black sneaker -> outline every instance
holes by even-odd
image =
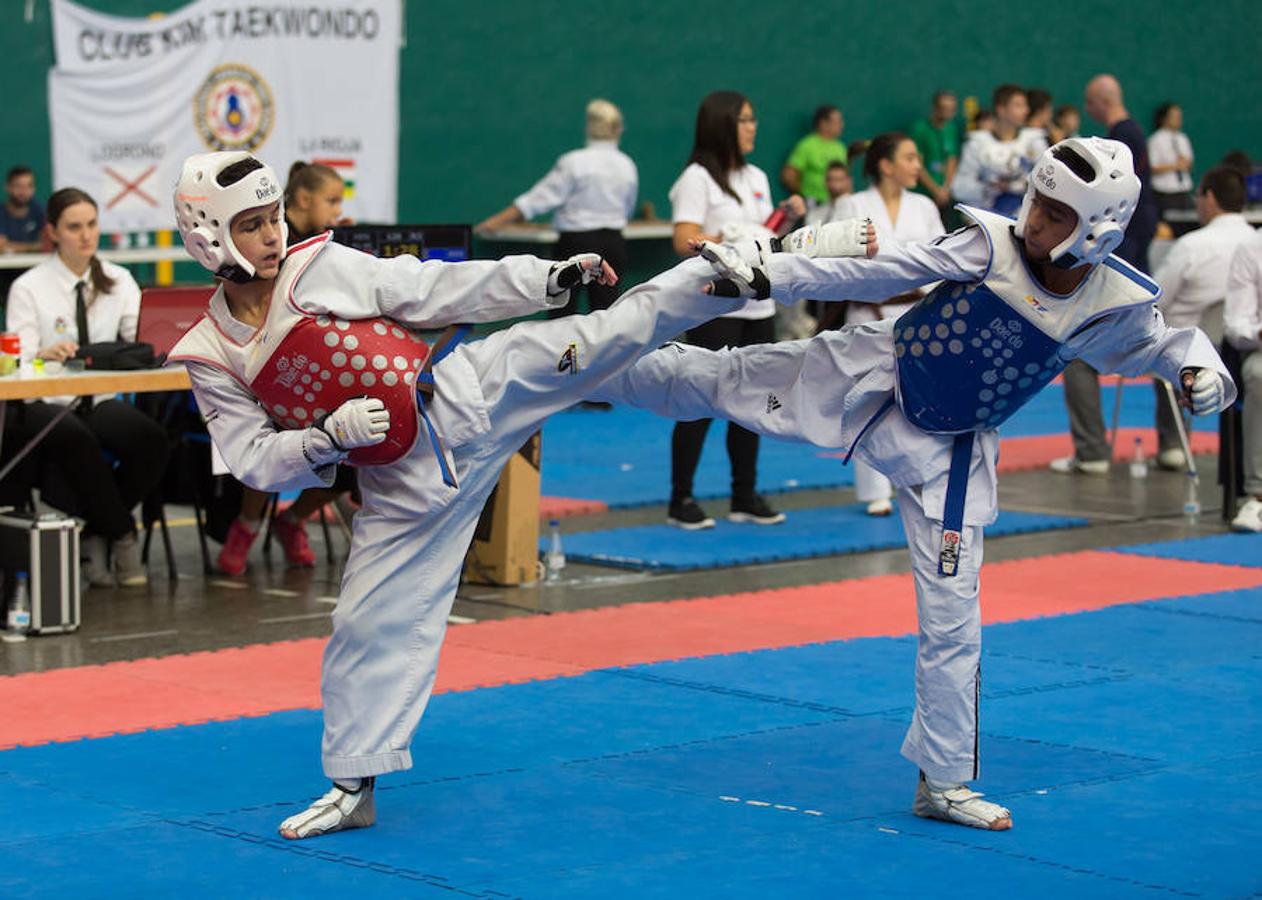
[[[686,497],[681,500],[672,502],[669,507],[667,523],[671,525],[688,530],[701,530],[715,527],[715,520],[707,515],[693,497]]]
[[[755,494],[745,498],[732,498],[728,519],[732,522],[762,525],[774,525],[784,522],[786,518],[784,514],[773,510],[762,496]]]

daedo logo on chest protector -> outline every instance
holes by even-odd
[[[1022,329],[1021,321],[1015,320],[1005,321],[997,317],[989,323],[990,330],[1012,349],[1020,349],[1023,343],[1020,333]]]

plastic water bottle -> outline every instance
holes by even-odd
[[[545,558],[546,580],[554,581],[559,579],[566,565],[566,559],[562,543],[562,539],[559,527],[559,521],[554,519],[549,522],[550,531],[549,544]]]
[[[1134,479],[1142,479],[1147,477],[1148,473],[1148,464],[1141,437],[1135,437],[1133,456],[1129,466],[1130,476]]]
[[[1183,509],[1184,515],[1190,524],[1198,521],[1201,510],[1198,493],[1196,479],[1189,477],[1187,480],[1187,489]]]
[[[31,626],[31,607],[28,583],[28,574],[24,571],[17,573],[15,587],[9,603],[7,614],[7,628],[11,634],[24,636],[30,632]]]

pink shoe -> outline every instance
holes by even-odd
[[[221,571],[231,576],[241,575],[246,569],[249,550],[258,535],[258,531],[251,531],[240,518],[236,518],[231,524],[226,538],[218,558],[218,566]]]
[[[309,544],[304,524],[286,513],[276,517],[273,521],[273,530],[281,544],[288,563],[294,567],[314,567],[316,562],[315,556]]]

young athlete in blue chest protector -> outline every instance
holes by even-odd
[[[410,743],[434,684],[439,652],[466,552],[480,513],[504,465],[549,414],[573,404],[648,349],[704,321],[743,306],[746,299],[706,296],[714,269],[703,260],[689,260],[626,293],[611,308],[590,315],[520,323],[445,353],[431,350],[414,330],[501,319],[565,305],[570,287],[595,280],[612,284],[616,274],[594,253],[555,263],[528,256],[458,263],[372,257],[333,243],[328,232],[287,248],[280,188],[273,171],[247,153],[207,153],[187,159],[175,195],[177,221],[187,250],[220,281],[206,315],[181,338],[169,357],[185,363],[212,439],[236,478],[264,492],[329,485],[339,461],[357,466],[362,498],[322,667],[323,768],[335,785],[306,809],[279,824],[283,838],[301,839],[375,823],[374,777],[411,767]],[[876,252],[863,222],[850,220],[851,252]]]
[[[800,298],[876,301],[938,280],[942,283],[902,317],[825,333],[808,340],[715,352],[675,345],[650,354],[600,389],[601,399],[627,401],[675,419],[725,417],[759,433],[849,450],[889,477],[895,487],[912,557],[919,623],[915,710],[901,753],[920,768],[914,813],[991,830],[1011,828],[1011,813],[967,786],[979,773],[977,748],[980,641],[979,583],[984,527],[997,516],[997,428],[1076,357],[1103,371],[1135,376],[1153,372],[1183,387],[1185,401],[1197,415],[1216,412],[1234,400],[1235,387],[1208,339],[1197,328],[1169,329],[1157,311],[1158,286],[1109,252],[1119,244],[1141,189],[1126,145],[1111,140],[1074,138],[1051,147],[1037,162],[1017,220],[962,207],[971,225],[931,243],[902,245],[869,260],[829,258],[828,226],[789,235],[780,254],[760,245],[707,245],[703,250],[728,276],[711,287],[718,294],[751,294],[790,304]]]

